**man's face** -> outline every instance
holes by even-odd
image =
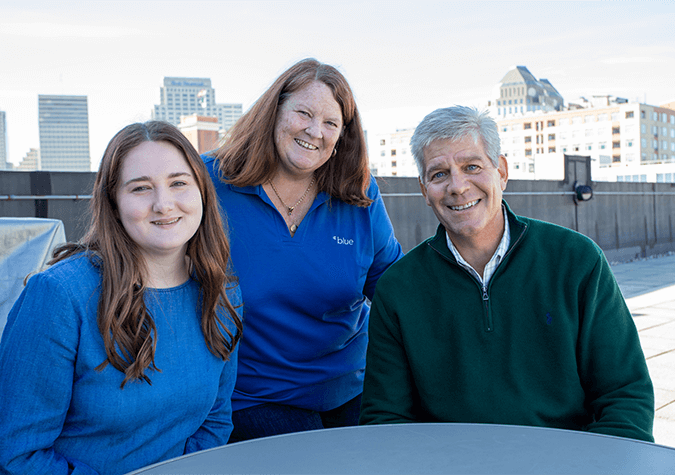
[[[481,241],[499,240],[503,231],[503,223],[501,207],[502,193],[508,181],[508,168],[505,156],[499,156],[499,168],[495,167],[486,154],[480,141],[476,144],[472,137],[468,136],[462,139],[453,141],[446,139],[434,141],[424,149],[425,172],[420,181],[420,187],[427,203],[432,209],[455,245],[475,244]]]

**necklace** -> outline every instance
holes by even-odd
[[[276,188],[271,180],[268,180],[273,190],[283,206],[287,209],[287,213],[290,217],[295,208],[302,202],[313,185],[315,181],[314,176],[304,193],[293,206],[288,206],[283,200],[279,194]],[[294,226],[297,231],[297,225],[292,225],[291,227],[292,229]],[[291,229],[293,233],[295,230]]]

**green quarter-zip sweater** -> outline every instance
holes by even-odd
[[[654,402],[653,388],[634,322],[601,249],[587,237],[557,225],[514,215],[504,201],[511,231],[511,246],[485,288],[459,264],[447,247],[444,227],[389,268],[378,282],[371,310],[361,423],[448,422],[514,424],[579,430],[652,441]]]

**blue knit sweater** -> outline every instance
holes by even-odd
[[[157,326],[155,362],[160,371],[146,371],[152,383],[132,382],[120,389],[124,374],[108,364],[101,372],[93,369],[107,359],[96,319],[101,280],[98,268],[83,254],[63,261],[32,277],[10,313],[0,347],[0,472],[23,474],[110,474],[125,473],[156,462],[227,443],[232,428],[230,399],[235,380],[236,351],[226,363],[213,355],[206,346],[198,315],[199,284],[191,279],[177,287],[166,289],[148,289],[144,298]],[[234,305],[241,301],[237,287],[227,294]]]

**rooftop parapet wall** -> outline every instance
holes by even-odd
[[[589,182],[590,168],[587,157],[565,156],[565,179],[560,181],[532,180],[511,180],[503,196],[517,214],[555,223],[578,231],[594,240],[604,251],[610,261],[626,261],[636,257],[645,257],[675,250],[675,185],[662,183],[631,183]],[[32,172],[0,171],[0,217],[42,217],[59,219],[64,222],[67,240],[76,240],[82,237],[89,220],[88,199],[62,199],[68,196],[89,196],[96,173],[76,172]],[[378,177],[379,186],[397,236],[405,252],[435,233],[439,222],[422,197],[416,177]],[[573,186],[575,182],[590,185],[594,191],[591,201],[574,202]],[[61,199],[15,199],[22,196],[61,196]]]

